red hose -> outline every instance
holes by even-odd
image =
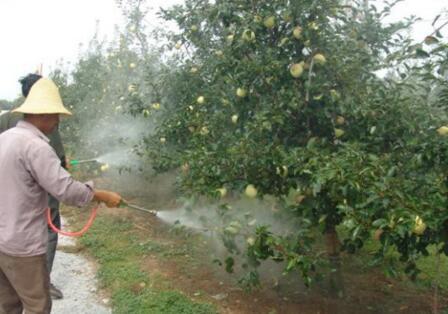
[[[51,229],[56,233],[58,233],[62,235],[74,237],[78,237],[84,234],[91,226],[92,225],[97,213],[97,207],[94,207],[87,223],[86,224],[80,231],[76,232],[71,232],[63,231],[59,229],[53,224],[51,214],[51,210],[49,207],[47,210],[47,222]]]

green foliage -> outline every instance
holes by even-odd
[[[14,106],[14,102],[9,101],[0,99],[0,111],[3,110],[9,110],[13,108]]]
[[[78,158],[109,152],[116,146],[129,145],[147,162],[146,166],[161,171],[182,167],[178,186],[187,194],[208,196],[216,200],[223,190],[237,196],[248,187],[261,199],[276,198],[282,213],[290,214],[295,227],[281,234],[269,226],[260,225],[249,228],[246,220],[234,220],[225,203],[217,209],[223,221],[221,237],[231,256],[223,264],[229,272],[233,271],[237,255],[245,255],[244,267],[248,272],[241,282],[256,284],[259,279],[255,269],[267,258],[285,263],[285,272],[298,271],[308,286],[317,276],[327,257],[320,250],[321,233],[328,234],[337,227],[343,251],[354,254],[358,253],[376,230],[381,232],[371,263],[381,264],[390,252],[396,252],[404,270],[414,279],[418,273],[419,258],[428,255],[428,246],[438,245],[444,254],[448,254],[447,169],[448,142],[439,127],[448,127],[446,108],[448,97],[447,75],[448,46],[439,29],[419,44],[406,36],[414,19],[386,25],[383,20],[393,8],[393,3],[379,10],[374,4],[367,8],[357,1],[311,0],[249,1],[231,0],[227,1],[187,0],[185,4],[159,12],[162,18],[177,25],[177,32],[159,31],[150,35],[160,44],[152,47],[144,26],[145,15],[144,0],[118,1],[125,15],[125,26],[111,43],[102,42],[96,36],[71,73],[58,69],[52,75],[60,86],[63,98],[76,115],[63,124],[62,132],[70,149]],[[130,142],[132,127],[140,123],[147,135],[138,143]],[[97,256],[107,263],[121,263],[120,254]],[[243,253],[241,239],[250,240]],[[435,19],[435,29],[445,22]]]
[[[446,124],[446,115],[443,110],[447,47],[441,38],[428,39],[425,43],[414,44],[405,34],[413,20],[386,25],[381,21],[390,11],[390,5],[379,11],[375,6],[343,5],[342,1],[259,1],[255,2],[189,0],[185,5],[161,12],[164,19],[178,23],[179,32],[169,35],[170,47],[175,48],[173,60],[167,63],[162,91],[166,101],[170,104],[154,139],[148,138],[142,148],[154,158],[156,168],[164,170],[183,165],[183,172],[180,182],[185,191],[216,197],[216,189],[223,187],[235,191],[243,191],[248,184],[254,185],[260,197],[272,195],[285,203],[285,208],[298,217],[297,231],[285,236],[276,235],[267,229],[259,229],[255,235],[257,244],[248,250],[248,264],[253,266],[268,258],[287,261],[286,271],[298,269],[308,284],[323,255],[312,252],[316,242],[315,230],[326,232],[339,225],[347,230],[342,239],[343,249],[350,253],[356,253],[375,229],[382,229],[381,244],[375,258],[382,259],[389,247],[395,247],[412,278],[417,274],[416,262],[420,256],[427,254],[427,245],[443,242],[445,238],[446,204],[446,138],[437,134],[436,129]],[[417,222],[423,222],[426,226],[422,232],[416,230]],[[293,64],[303,71],[290,75]],[[385,78],[377,75],[378,70],[389,71]],[[437,97],[432,90],[433,85],[441,87]],[[160,146],[158,138],[164,138],[167,142]],[[295,202],[287,202],[292,192]]]

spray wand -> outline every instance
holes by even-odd
[[[83,235],[90,228],[94,221],[97,213],[98,207],[94,207],[87,223],[80,231],[76,232],[71,232],[63,231],[58,228],[54,225],[52,220],[50,207],[48,208],[46,213],[47,217],[47,222],[50,227],[53,231],[53,232],[61,234],[67,236],[77,237]],[[126,201],[122,199],[118,207],[125,207],[134,209],[148,213],[156,217],[158,213],[156,210],[152,210],[148,209],[132,204],[130,204]]]
[[[148,213],[152,215],[157,216],[157,211],[155,210],[148,209],[132,204],[131,204],[126,201],[122,199],[119,205],[119,207],[126,207],[134,209]]]

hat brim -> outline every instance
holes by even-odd
[[[53,110],[50,108],[46,108],[43,106],[27,106],[25,101],[25,103],[21,106],[11,111],[15,113],[30,114],[59,114],[63,115],[70,116],[73,114],[65,108],[63,107],[58,106],[58,108]]]

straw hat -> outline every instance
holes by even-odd
[[[65,108],[62,102],[59,92],[58,88],[53,81],[47,78],[41,78],[33,85],[24,103],[19,107],[13,110],[13,112],[16,112],[28,114],[57,114],[72,115],[72,113]]]

